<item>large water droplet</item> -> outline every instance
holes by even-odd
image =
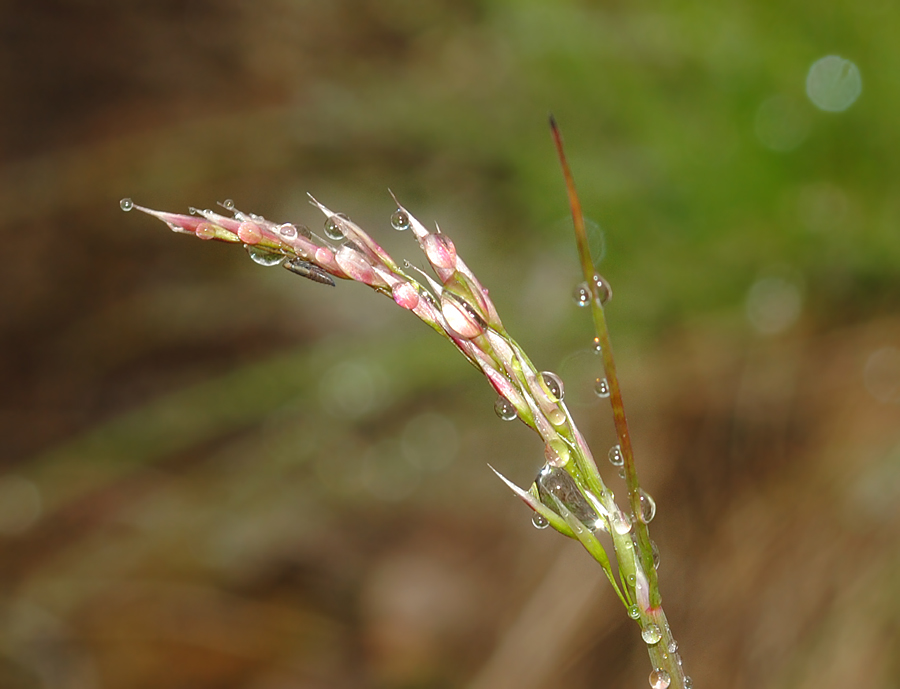
[[[549,525],[549,521],[543,516],[539,513],[533,513],[532,522],[533,526],[538,529],[546,529]]]
[[[683,685],[684,689],[692,689],[693,685],[692,678],[689,676],[685,676],[683,681]]]
[[[678,645],[677,641],[673,638],[668,642],[667,647],[667,651],[670,653],[674,653],[677,651]]]
[[[248,254],[253,261],[261,266],[270,267],[280,265],[287,257],[280,253],[271,251],[256,245],[245,245]]]
[[[575,518],[593,530],[599,518],[596,512],[590,505],[569,473],[562,469],[551,469],[540,472],[537,480],[538,492],[542,502],[553,509],[555,503],[548,496],[552,495],[568,509]]]
[[[590,288],[587,282],[579,283],[574,290],[573,295],[574,300],[577,306],[581,307],[585,307],[590,304],[591,296]]]
[[[518,415],[515,406],[503,396],[499,396],[494,405],[494,411],[501,420],[507,421],[511,421],[516,419]]]
[[[297,237],[298,233],[297,228],[293,224],[289,223],[284,223],[279,228],[279,234],[284,237],[290,239]]]
[[[120,200],[120,206],[121,210],[127,212],[131,211],[134,207],[133,201],[129,198],[124,198]]]
[[[667,689],[671,682],[669,674],[664,669],[654,669],[649,676],[649,682],[652,689]]]
[[[640,503],[640,513],[639,518],[643,523],[648,524],[652,521],[656,513],[656,504],[652,497],[641,488],[639,493]]]
[[[608,398],[610,395],[610,388],[606,378],[597,378],[595,382],[594,389],[596,395],[601,398]]]
[[[653,645],[659,642],[662,635],[659,626],[654,623],[651,623],[642,629],[641,635],[644,642],[649,645]]]
[[[612,291],[608,282],[599,274],[594,274],[591,283],[591,290],[598,301],[600,305],[604,305],[611,299]]]
[[[630,618],[636,620],[640,618],[640,612],[637,604],[633,604],[629,606],[627,613]]]
[[[541,373],[543,382],[547,389],[556,399],[555,401],[562,401],[565,393],[563,383],[557,374],[550,371],[545,371]]]
[[[324,232],[327,237],[335,241],[341,241],[344,237],[344,233],[341,227],[340,220],[335,216],[330,216],[325,220],[324,227]]]
[[[624,456],[620,445],[616,444],[610,449],[608,454],[609,460],[612,465],[616,467],[620,467],[624,465]]]
[[[410,219],[407,213],[400,208],[391,215],[390,221],[392,226],[395,230],[402,231],[409,229],[410,225]]]

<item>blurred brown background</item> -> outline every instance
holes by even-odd
[[[0,687],[6,689],[573,688],[645,686],[650,669],[644,645],[597,568],[574,542],[530,526],[530,514],[486,468],[487,461],[526,487],[541,464],[541,447],[525,428],[495,419],[489,387],[440,338],[388,301],[352,283],[332,289],[252,264],[239,248],[177,237],[146,216],[121,214],[119,198],[176,212],[233,198],[239,208],[281,221],[320,223],[304,192],[349,215],[399,258],[418,259],[411,239],[390,230],[388,186],[424,222],[438,221],[493,295],[508,328],[540,366],[563,375],[570,402],[601,459],[614,440],[608,410],[589,394],[599,364],[587,351],[590,325],[570,300],[577,272],[564,191],[546,125],[548,110],[558,117],[615,296],[608,309],[641,475],[660,508],[651,532],[661,548],[661,585],[667,612],[695,687],[898,687],[900,435],[900,180],[898,10],[891,2],[700,3],[666,2],[182,0],[120,2],[10,0],[0,5],[0,227],[5,255],[0,274]]]

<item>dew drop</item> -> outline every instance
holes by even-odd
[[[391,215],[390,221],[392,226],[395,230],[402,231],[409,229],[410,225],[410,219],[407,213],[400,208]]]
[[[215,227],[211,223],[201,222],[197,227],[194,232],[197,237],[204,240],[208,240],[213,239],[216,235]]]
[[[674,639],[673,639],[668,642],[667,649],[668,653],[674,653],[677,651],[678,645],[676,640]]]
[[[632,528],[632,525],[629,519],[623,514],[620,512],[613,518],[613,529],[620,535],[624,535],[630,532]]]
[[[611,288],[606,280],[598,274],[594,274],[592,279],[591,290],[600,305],[604,305],[611,299],[612,293]]]
[[[568,463],[570,456],[569,450],[564,441],[558,438],[546,443],[544,454],[547,463],[554,467],[563,467]]]
[[[596,395],[600,398],[608,398],[610,395],[610,389],[606,378],[597,378],[595,382],[594,389]]]
[[[259,265],[266,267],[270,267],[280,265],[287,258],[283,254],[275,252],[253,245],[245,245],[248,254],[253,261]]]
[[[657,644],[660,640],[662,635],[659,626],[654,623],[651,623],[644,627],[641,633],[642,639],[649,645]]]
[[[579,283],[574,290],[573,295],[574,300],[577,306],[581,307],[585,307],[589,305],[591,300],[591,295],[590,288],[587,282]]]
[[[516,419],[518,415],[514,405],[503,396],[499,396],[494,405],[494,410],[497,416],[502,420],[507,421],[511,421]]]
[[[683,663],[683,660],[680,655],[676,652],[674,655],[674,658],[678,666],[681,667]]]
[[[339,221],[336,216],[332,216],[327,218],[324,224],[324,232],[327,237],[333,240],[338,241],[344,239],[344,234]]]
[[[640,616],[640,612],[637,604],[631,604],[628,609],[628,616],[632,619],[637,620]]]
[[[551,495],[563,505],[576,519],[593,530],[600,519],[596,511],[590,504],[570,474],[565,469],[545,467],[540,473],[536,480],[539,497],[544,504],[556,511],[556,504]]]
[[[640,489],[639,497],[640,499],[640,513],[639,517],[642,523],[648,524],[652,521],[656,513],[656,504],[652,497],[642,489]]]
[[[636,583],[636,575],[632,573],[633,574],[628,574],[626,578],[627,583],[632,587],[634,587]]]
[[[235,208],[235,204],[233,200],[231,199],[226,199],[221,205],[222,205],[222,207],[229,211],[233,211]]]
[[[532,519],[532,523],[535,528],[540,529],[546,529],[549,525],[549,521],[542,515],[538,513],[534,513]]]
[[[567,418],[565,412],[558,407],[553,407],[546,415],[548,421],[554,426],[560,426],[565,423]]]
[[[602,346],[599,337],[594,337],[592,341],[592,351],[596,354],[602,354]]]
[[[624,465],[624,456],[622,452],[620,444],[616,444],[610,449],[608,454],[609,460],[612,465],[616,467],[620,467]]]
[[[257,244],[262,238],[262,232],[260,228],[256,223],[249,221],[245,221],[239,225],[237,233],[238,237],[246,244]]]
[[[649,676],[649,682],[652,689],[667,689],[671,682],[669,674],[664,669],[654,669]]]
[[[652,560],[654,568],[658,570],[660,563],[660,554],[659,549],[656,543],[651,540],[650,542],[651,548]]]
[[[128,212],[132,210],[134,206],[132,199],[128,198],[124,198],[120,200],[120,207],[122,211]]]
[[[297,237],[298,233],[297,228],[293,224],[289,223],[284,223],[279,228],[279,234],[284,237],[290,239]]]
[[[683,685],[684,689],[692,689],[693,684],[692,679],[690,676],[685,676],[683,681]]]
[[[543,382],[549,392],[556,398],[555,401],[562,401],[565,393],[563,383],[557,374],[550,371],[545,371],[541,373]]]

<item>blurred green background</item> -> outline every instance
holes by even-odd
[[[142,215],[120,213],[119,198],[174,212],[233,198],[239,208],[277,220],[320,224],[304,193],[353,218],[398,258],[422,262],[411,239],[390,229],[390,188],[424,223],[438,222],[491,293],[507,327],[540,367],[562,373],[570,402],[600,459],[614,441],[608,409],[589,394],[600,363],[588,352],[589,324],[570,299],[578,274],[564,189],[546,122],[550,110],[558,119],[614,298],[607,308],[642,477],[660,507],[652,532],[661,549],[662,598],[696,687],[898,687],[900,438],[900,86],[900,9],[889,1],[760,3],[642,2],[187,0],[112,2],[11,0],[0,5],[0,226],[5,252],[0,313],[0,685],[5,689],[570,688],[646,686],[649,663],[640,636],[587,556],[573,542],[530,527],[530,514],[485,467],[488,461],[521,485],[529,485],[541,463],[541,444],[523,427],[494,418],[490,388],[448,345],[409,314],[357,284],[326,287],[253,264],[239,248],[191,240]]]

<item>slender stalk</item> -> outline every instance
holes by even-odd
[[[554,117],[550,115],[550,126],[563,173],[572,215],[578,253],[583,276],[590,290],[590,304],[595,333],[600,347],[619,448],[622,454],[624,474],[632,516],[634,542],[630,536],[619,537],[611,530],[620,573],[627,592],[640,602],[644,597],[637,590],[637,586],[646,586],[646,605],[639,605],[639,622],[655,672],[664,671],[668,676],[668,683],[658,675],[651,675],[651,685],[657,680],[659,687],[690,688],[690,679],[685,677],[675,643],[662,606],[648,525],[642,519],[642,493],[636,471],[633,450],[604,309],[604,302],[609,298],[610,292],[605,280],[596,272],[588,241],[582,208],[564,150],[561,134]],[[640,562],[640,573],[647,581],[638,581],[638,568],[632,564],[630,551],[635,548]],[[658,630],[659,637],[656,642],[650,643],[655,637],[654,629]]]

